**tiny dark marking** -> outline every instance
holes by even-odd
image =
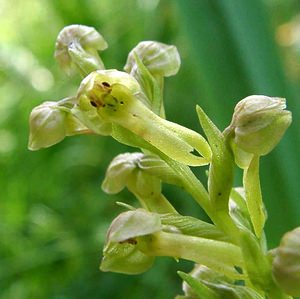
[[[133,239],[128,239],[128,243],[134,245],[138,244],[137,243],[137,240]]]
[[[102,85],[106,87],[110,87],[110,84],[107,82],[102,82]]]
[[[97,107],[97,105],[94,101],[90,101],[90,103],[93,107]]]
[[[223,194],[220,192],[218,192],[218,196],[221,196]]]
[[[123,101],[119,101],[121,102],[119,103],[123,105],[125,103]]]
[[[237,272],[241,274],[243,274],[243,269],[240,267],[235,265],[234,267]]]
[[[119,242],[121,244],[128,243],[132,245],[136,245],[137,244],[137,240],[133,239],[134,238],[129,238],[129,239]]]

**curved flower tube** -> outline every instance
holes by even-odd
[[[142,209],[138,209],[133,211],[128,211],[120,214],[112,223],[107,234],[106,246],[104,250],[104,256],[100,268],[110,272],[116,270],[105,266],[112,263],[107,261],[113,259],[122,259],[122,264],[126,263],[127,254],[123,256],[123,250],[127,251],[130,244],[130,253],[134,253],[139,255],[143,254],[142,262],[147,261],[146,257],[164,256],[168,256],[190,260],[201,263],[230,277],[236,279],[242,276],[235,270],[234,266],[243,266],[243,262],[241,253],[238,247],[226,242],[197,237],[190,236],[175,232],[165,232],[158,214],[148,212]],[[110,254],[109,248],[112,248],[117,245],[118,249],[114,249],[114,254]],[[148,266],[148,262],[145,267],[140,269],[145,271]],[[206,254],[210,251],[210,255]],[[130,258],[129,263],[132,263]]]

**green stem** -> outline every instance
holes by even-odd
[[[237,227],[232,219],[228,213],[228,211],[222,210],[218,211],[215,211],[215,215],[211,218],[215,225],[220,229],[221,229],[229,236],[232,243],[239,245],[239,237],[240,231],[238,227]]]
[[[209,196],[207,191],[203,185],[196,177],[188,166],[179,163],[165,155],[162,157],[165,161],[176,173],[176,174],[180,177],[183,188],[190,194],[191,194],[196,201],[203,209],[207,214],[209,217],[212,216],[212,208],[210,203]]]
[[[169,166],[173,168],[176,173],[180,176],[183,187],[203,209],[212,221],[216,226],[218,228],[227,234],[233,243],[238,244],[239,235],[239,231],[232,220],[227,211],[222,211],[224,210],[217,211],[212,207],[208,193],[201,182],[199,181],[188,166],[179,163],[165,156],[162,158],[167,162]]]

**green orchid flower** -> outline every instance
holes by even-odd
[[[119,192],[126,187],[137,197],[143,208],[153,212],[164,213],[176,213],[176,210],[164,196],[161,189],[161,178],[169,181],[178,181],[176,175],[166,163],[158,157],[152,155],[148,155],[138,152],[140,153],[127,153],[119,155],[113,159],[106,172],[105,178],[102,184],[102,189],[107,193],[114,194]]]
[[[94,72],[84,79],[78,91],[78,106],[73,109],[74,114],[87,126],[89,121],[95,121],[89,118],[89,113],[91,110],[98,113],[99,117],[95,122],[110,123],[124,128],[138,136],[159,151],[177,161],[192,166],[199,166],[209,164],[211,157],[211,151],[209,146],[205,139],[197,133],[191,130],[174,123],[168,121],[158,116],[139,100],[141,92],[138,82],[134,78],[128,74],[114,70],[103,70]],[[192,153],[194,150],[198,152],[200,156]],[[89,128],[93,130],[94,126]]]

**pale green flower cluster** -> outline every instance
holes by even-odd
[[[244,298],[255,299],[287,299],[300,294],[299,282],[300,272],[300,239],[299,228],[287,234],[277,249],[267,250],[264,228],[266,217],[260,186],[259,173],[259,157],[266,155],[278,144],[291,122],[291,113],[286,110],[285,99],[256,95],[245,98],[236,105],[231,123],[222,133],[198,105],[198,117],[206,137],[192,130],[165,119],[163,96],[164,78],[176,74],[180,66],[180,56],[175,46],[149,41],[140,42],[129,54],[123,71],[105,68],[98,52],[107,48],[106,40],[93,28],[80,25],[71,25],[61,31],[57,39],[55,56],[62,69],[68,74],[77,71],[83,78],[76,94],[56,102],[45,102],[32,110],[30,117],[29,149],[36,150],[54,145],[68,136],[79,134],[94,134],[112,137],[119,142],[141,150],[137,152],[119,154],[109,165],[101,188],[112,195],[126,188],[138,199],[139,208],[134,208],[124,203],[120,204],[127,210],[113,220],[108,231],[100,270],[131,274],[142,273],[151,267],[156,257],[167,256],[195,261],[195,269],[190,273],[178,273],[184,281],[183,288],[184,295],[180,295],[175,298],[198,299]],[[212,224],[193,217],[181,215],[163,194],[162,187],[163,183],[172,184],[184,189],[205,211],[211,220]],[[190,168],[208,165],[208,179],[207,188],[199,181]],[[242,187],[233,187],[234,168],[239,166],[244,172]]]

